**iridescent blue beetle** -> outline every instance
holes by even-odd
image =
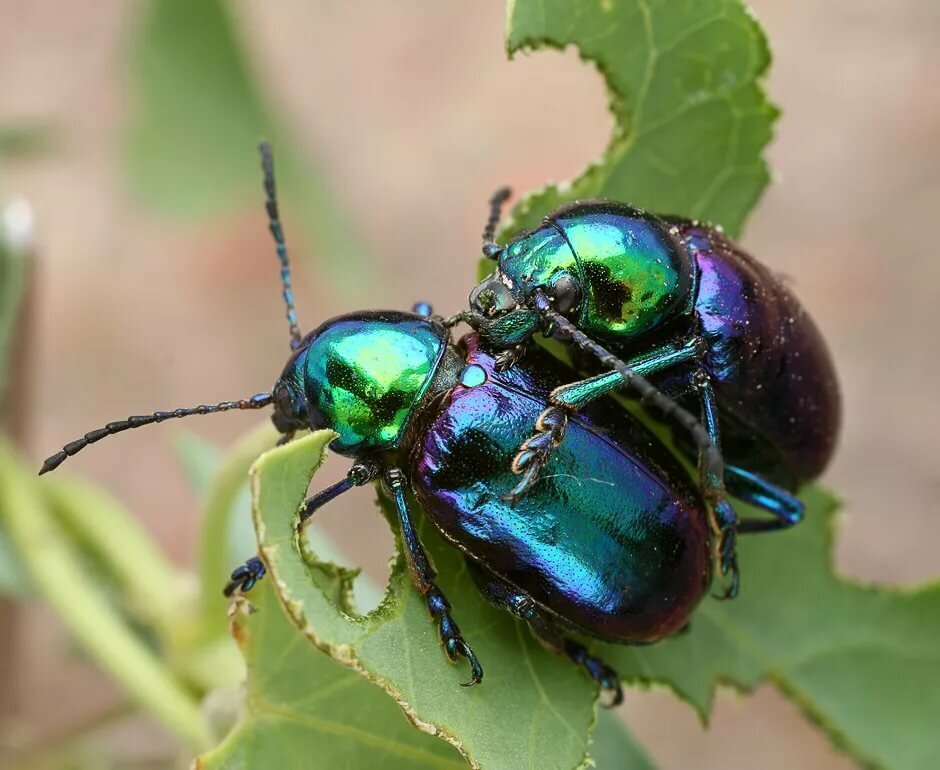
[[[339,434],[331,448],[355,460],[344,479],[308,499],[299,513],[299,528],[325,503],[352,488],[379,480],[395,503],[404,549],[416,588],[424,596],[449,660],[468,659],[472,685],[481,681],[484,670],[452,617],[450,604],[435,582],[436,574],[420,541],[405,496],[413,491],[432,523],[465,554],[469,569],[485,597],[525,620],[550,647],[565,653],[619,702],[621,695],[617,674],[567,634],[572,631],[615,643],[646,644],[680,631],[711,583],[714,547],[734,541],[715,532],[705,500],[677,458],[633,416],[612,404],[597,403],[568,420],[566,440],[552,456],[541,479],[522,500],[509,502],[499,494],[513,479],[510,460],[558,384],[572,377],[571,370],[544,352],[535,350],[516,366],[502,372],[476,333],[452,345],[448,325],[422,303],[416,313],[369,311],[337,317],[302,337],[294,311],[288,259],[277,208],[270,150],[262,146],[270,226],[278,248],[293,352],[272,391],[245,400],[129,418],[89,433],[46,460],[41,472],[48,472],[89,444],[115,433],[175,417],[274,405],[273,422],[287,441],[299,430],[329,428]],[[235,570],[224,592],[248,591],[265,573],[265,564],[254,557]]]

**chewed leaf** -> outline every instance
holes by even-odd
[[[605,646],[605,653],[625,677],[641,681],[656,680],[668,684],[707,715],[716,683],[725,682],[748,690],[764,679],[772,681],[841,746],[866,763],[894,769],[940,767],[940,734],[936,729],[936,716],[940,711],[940,583],[913,592],[863,586],[841,579],[834,573],[831,558],[836,503],[820,488],[806,490],[807,516],[802,524],[786,532],[741,538],[739,551],[742,580],[741,597],[729,603],[706,599],[693,617],[690,633],[644,649]],[[738,503],[739,514],[759,515]]]
[[[595,65],[605,80],[615,124],[612,140],[603,157],[567,186],[551,186],[524,199],[516,209],[510,230],[533,226],[545,214],[567,200],[602,197],[628,202],[653,210],[719,222],[734,236],[770,178],[761,152],[770,139],[775,112],[758,83],[771,59],[761,29],[739,0],[586,0],[574,4],[565,0],[515,0],[508,5],[507,42],[509,53],[575,44],[583,58]],[[556,119],[561,122],[578,119],[566,113],[563,93],[559,95]]]
[[[412,728],[393,700],[357,673],[337,663],[307,642],[279,607],[270,583],[264,582],[252,592],[250,600],[237,599],[231,620],[233,635],[245,657],[249,673],[241,719],[219,747],[201,757],[195,765],[203,770],[233,770],[237,768],[278,768],[287,769],[351,767],[414,768],[459,768],[467,766],[458,753],[445,743]]]
[[[454,744],[473,765],[491,768],[531,766],[534,759],[540,768],[574,768],[586,761],[589,732],[595,720],[595,689],[570,663],[544,650],[517,620],[485,602],[471,582],[459,552],[444,543],[429,525],[419,526],[422,538],[440,574],[439,584],[452,603],[455,618],[485,668],[484,683],[471,689],[461,687],[469,672],[447,661],[421,596],[414,589],[400,552],[396,560],[386,595],[377,609],[365,616],[354,616],[331,600],[340,576],[327,566],[305,559],[295,536],[296,513],[306,493],[308,481],[332,433],[322,431],[266,453],[252,470],[256,525],[262,552],[283,607],[310,642],[386,690],[401,706],[415,725]],[[414,505],[415,518],[420,519],[420,509]]]

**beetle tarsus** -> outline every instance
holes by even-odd
[[[251,590],[255,584],[266,575],[266,567],[259,557],[252,557],[233,571],[230,576],[230,580],[222,591],[226,597],[232,597],[236,591],[243,594]]]
[[[515,366],[523,357],[525,353],[525,345],[517,345],[512,347],[501,350],[495,355],[495,368],[497,372],[507,371]]]
[[[463,656],[468,660],[471,670],[471,679],[461,685],[467,687],[479,684],[483,677],[483,669],[475,654],[461,635],[459,628],[450,614],[451,605],[445,596],[435,584],[431,583],[428,588],[426,595],[426,599],[429,612],[434,619],[438,621],[438,627],[439,635],[448,659],[455,663],[458,657]]]
[[[598,683],[603,691],[609,694],[609,699],[602,704],[607,708],[615,707],[623,703],[623,692],[617,672],[611,667],[598,658],[591,656],[586,648],[580,643],[570,639],[564,639],[564,651],[572,661],[584,670],[592,680]]]
[[[550,406],[542,412],[536,423],[537,433],[522,444],[513,460],[512,467],[513,472],[523,477],[509,493],[500,498],[513,505],[532,488],[537,481],[541,471],[549,461],[552,452],[563,439],[567,428],[568,415],[564,407]]]
[[[736,598],[739,592],[740,578],[736,549],[736,528],[734,523],[724,526],[719,534],[718,549],[718,559],[721,576],[731,574],[731,580],[723,592],[714,596],[720,600],[728,600]]]

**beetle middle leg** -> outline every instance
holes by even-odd
[[[475,654],[461,635],[459,628],[450,614],[451,605],[444,594],[434,582],[436,574],[421,543],[408,509],[405,494],[405,477],[400,468],[392,467],[387,470],[385,479],[396,507],[407,561],[414,585],[426,600],[429,613],[438,624],[439,636],[449,661],[455,662],[460,655],[468,660],[471,670],[471,679],[463,686],[472,686],[482,681],[483,670]]]
[[[484,597],[497,606],[505,609],[528,623],[533,634],[547,647],[553,651],[564,654],[593,680],[598,683],[603,691],[610,693],[609,700],[605,705],[612,707],[623,702],[623,692],[617,672],[601,660],[591,655],[583,644],[558,632],[553,621],[542,612],[530,597],[471,560],[467,559],[468,571]]]

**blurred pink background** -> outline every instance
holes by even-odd
[[[911,585],[939,574],[940,415],[934,385],[940,377],[936,328],[940,320],[940,262],[932,233],[940,203],[940,6],[932,0],[796,2],[751,0],[776,52],[768,92],[784,111],[768,156],[778,176],[748,224],[742,243],[774,269],[788,276],[831,344],[842,380],[846,417],[841,449],[824,481],[846,500],[835,561],[851,577]],[[47,119],[64,127],[57,152],[6,166],[0,196],[25,195],[37,210],[39,267],[29,448],[37,460],[91,427],[140,411],[242,397],[271,386],[287,355],[287,337],[259,189],[257,204],[226,218],[186,226],[155,217],[134,204],[122,186],[116,144],[125,114],[124,53],[136,5],[110,0],[70,3],[0,0],[0,123]],[[611,125],[601,81],[571,50],[504,59],[502,2],[343,4],[289,0],[261,5],[242,0],[232,6],[268,97],[327,174],[328,188],[352,217],[378,263],[355,306],[409,308],[416,299],[430,299],[443,314],[461,307],[472,284],[486,200],[495,187],[507,182],[520,192],[573,175],[604,148]],[[631,693],[622,714],[663,768],[844,768],[852,766],[772,688],[762,687],[750,698],[722,690],[711,730],[703,732],[692,711],[662,692]],[[106,441],[71,464],[70,470],[98,481],[136,512],[178,563],[193,559],[197,507],[170,447],[174,425]],[[33,729],[59,727],[116,697],[103,675],[75,658],[49,610],[32,607],[19,613],[13,695],[19,720]],[[331,509],[325,528],[379,577],[392,542],[363,495]],[[295,221],[303,212],[281,201],[295,261],[300,319],[305,328],[353,307],[319,280]],[[251,414],[189,421],[188,427],[224,446],[256,422]],[[577,122],[544,119],[558,112],[558,93]]]

